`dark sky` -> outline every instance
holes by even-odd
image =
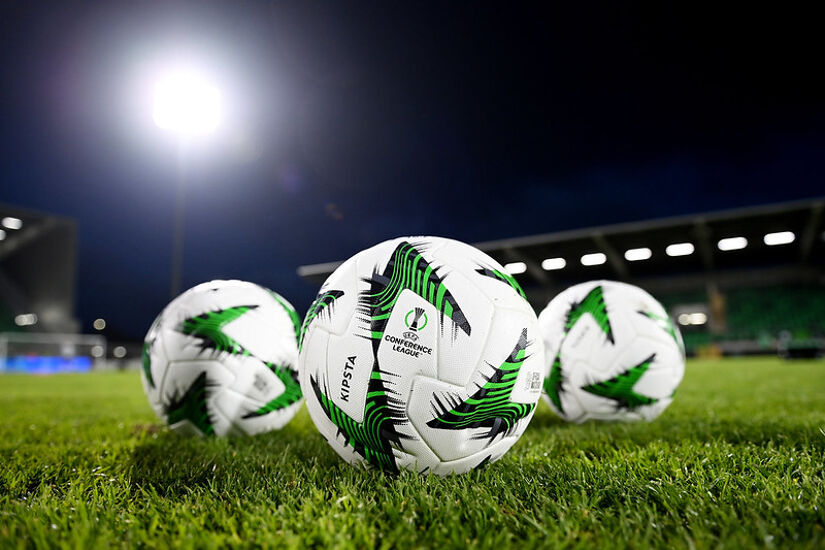
[[[403,234],[432,234],[476,241],[825,195],[825,91],[821,83],[823,39],[814,13],[738,10],[655,4],[643,7],[585,5],[538,9],[500,3],[490,8],[447,2],[357,5],[268,2],[145,2],[4,2],[0,11],[0,201],[72,217],[79,223],[78,313],[87,332],[96,316],[107,318],[112,336],[139,339],[168,298],[175,188],[175,142],[151,123],[152,76],[166,64],[186,59],[207,67],[221,88],[229,110],[219,134],[191,148],[188,158],[184,287],[213,278],[241,278],[268,285],[305,310],[316,290],[295,275],[297,265],[342,259],[379,241]]]

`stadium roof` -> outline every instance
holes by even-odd
[[[58,332],[75,332],[79,325],[74,317],[74,299],[76,272],[76,222],[71,219],[0,204],[0,332],[17,328],[9,319],[30,318],[25,324],[27,329]]]
[[[477,243],[474,245],[510,269],[531,297],[542,298],[537,289],[552,291],[581,281],[602,278],[635,281],[667,280],[670,286],[695,286],[711,277],[723,281],[765,276],[767,270],[776,278],[821,277],[825,266],[825,235],[823,231],[823,213],[825,202],[825,197],[810,200],[603,226]],[[300,266],[297,273],[310,282],[320,284],[342,261]],[[777,245],[766,244],[766,236],[773,235],[767,241],[789,242]]]
[[[74,227],[74,220],[44,213],[16,207],[0,203],[0,254],[0,262],[7,258],[30,243],[37,241],[41,236],[55,228],[63,226],[68,227]]]

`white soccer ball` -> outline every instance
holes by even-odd
[[[661,304],[645,291],[629,284],[610,281],[592,281],[568,288],[553,299],[538,317],[546,349],[545,399],[557,414],[568,421],[581,422],[591,419],[629,421],[654,419],[671,403],[675,391],[683,376],[685,365],[684,345],[679,331]]]
[[[299,365],[302,386],[310,414],[317,428],[342,458],[348,462],[395,472],[402,468],[443,475],[464,472],[498,459],[517,441],[533,416],[540,392],[544,355],[536,317],[517,283],[495,260],[467,244],[437,237],[408,237],[387,241],[355,255],[339,267],[326,281],[303,322]]]
[[[142,378],[144,389],[156,414],[175,431],[203,435],[251,435],[283,427],[296,413],[302,401],[297,369],[297,337],[301,321],[293,308],[282,296],[250,282],[217,280],[198,285],[173,300],[155,320],[144,341]]]

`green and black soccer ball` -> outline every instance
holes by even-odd
[[[462,473],[500,458],[521,436],[533,415],[540,396],[544,352],[535,315],[516,281],[492,258],[465,243],[434,237],[409,237],[383,242],[350,258],[329,277],[303,322],[300,362],[301,383],[312,420],[332,447],[348,462],[393,472],[403,469],[440,474]]]
[[[155,320],[144,341],[142,378],[144,389],[155,412],[175,431],[204,435],[249,435],[281,428],[294,416],[303,401],[297,374],[297,340],[301,321],[293,307],[280,295],[252,283],[240,281],[212,281],[194,287],[173,300]]]
[[[643,289],[628,284],[610,281],[592,281],[571,287],[554,298],[538,317],[546,348],[546,363],[544,393],[547,402],[558,415],[567,420],[577,422],[588,420],[651,420],[657,417],[671,402],[684,373],[685,364],[684,345],[679,331],[662,305]]]

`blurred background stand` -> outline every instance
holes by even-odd
[[[666,308],[684,336],[687,353],[692,356],[775,354],[790,357],[821,356],[825,350],[825,229],[822,216],[825,199],[819,199],[580,229],[479,243],[475,245],[498,261],[519,282],[536,311],[540,312],[554,296],[570,286],[589,280],[610,279],[637,285],[651,292]],[[341,261],[298,267],[298,274],[313,285],[320,285]]]

